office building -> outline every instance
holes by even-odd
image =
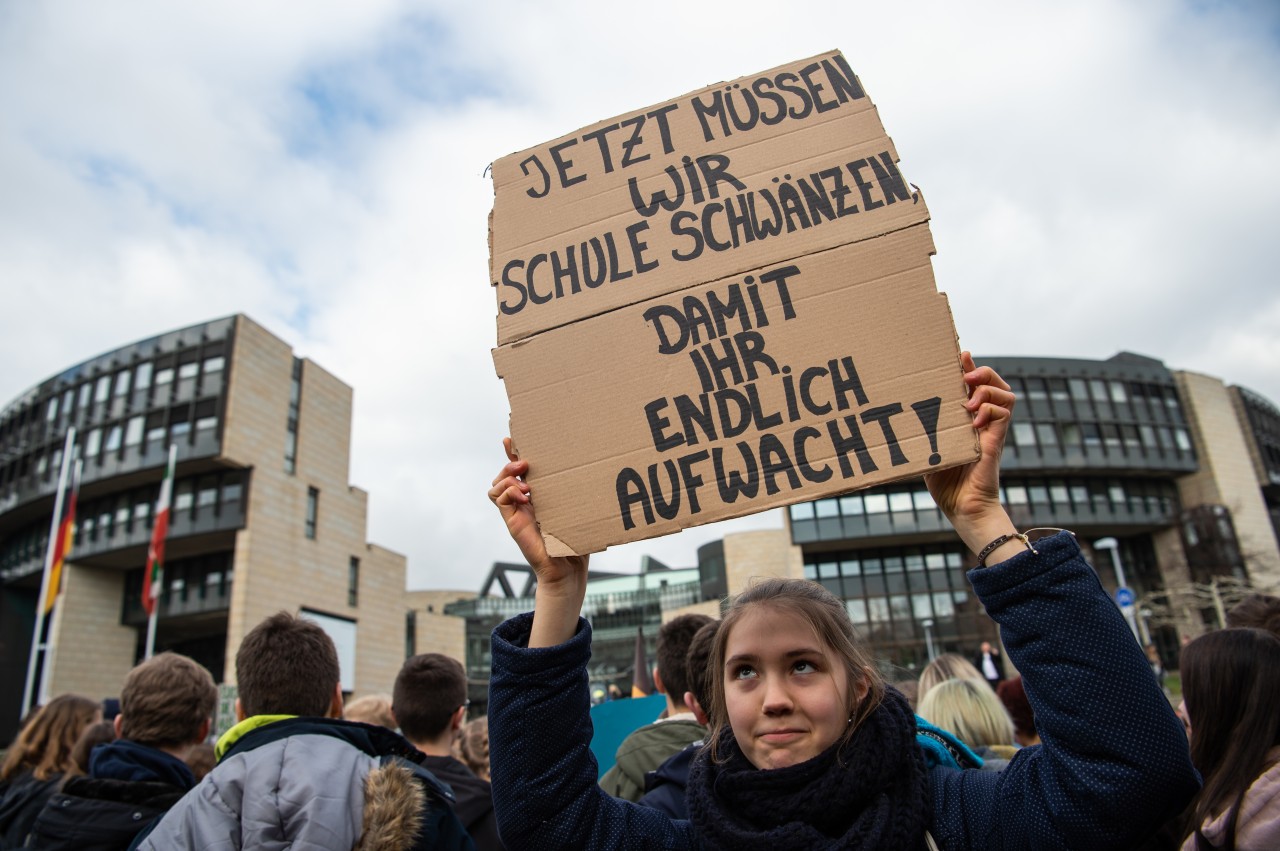
[[[205,664],[219,682],[235,683],[234,656],[244,634],[265,617],[281,609],[314,617],[335,638],[343,665],[343,689],[357,693],[388,690],[406,649],[405,557],[366,541],[367,494],[349,483],[352,388],[247,317],[238,315],[184,328],[118,348],[55,373],[0,409],[0,678],[0,737],[10,737],[17,722],[66,434],[76,429],[75,457],[83,461],[74,543],[64,575],[63,592],[48,625],[47,694],[76,691],[95,698],[117,695],[125,675],[142,655],[147,624],[140,597],[154,511],[171,444],[178,448],[156,648],[180,651]]]

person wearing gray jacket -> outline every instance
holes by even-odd
[[[423,755],[399,735],[382,727],[340,720],[342,702],[337,655],[332,641],[317,624],[282,612],[265,620],[246,636],[236,656],[239,696],[235,706],[239,723],[221,737],[216,748],[217,764],[201,783],[138,839],[134,846],[147,851],[279,848],[307,851],[339,849],[455,849],[473,851],[474,846],[453,811],[453,792],[422,765]]]

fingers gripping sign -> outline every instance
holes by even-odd
[[[530,467],[529,462],[516,456],[511,438],[507,436],[503,442],[508,461],[494,479],[488,495],[503,517],[508,532],[535,573],[538,581],[535,597],[535,616],[529,647],[548,646],[562,643],[572,637],[585,594],[588,556],[550,557],[536,518],[530,487],[525,479]]]
[[[1016,397],[1009,386],[990,366],[976,367],[970,352],[964,352],[961,356],[965,382],[969,390],[969,400],[964,404],[973,417],[973,425],[978,433],[982,457],[972,463],[926,475],[924,480],[938,505],[964,537],[968,527],[988,524],[996,518],[1006,517],[1000,504],[999,483],[999,462]]]

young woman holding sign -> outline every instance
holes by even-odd
[[[488,493],[538,578],[534,612],[511,619],[494,630],[490,714],[492,787],[503,840],[511,848],[874,848],[879,849],[1126,848],[1182,808],[1198,788],[1183,731],[1126,625],[1067,532],[1030,543],[1015,528],[999,502],[998,462],[1014,402],[1009,386],[989,368],[979,368],[964,354],[969,408],[983,448],[980,461],[925,476],[930,492],[966,544],[981,557],[969,578],[987,611],[1002,627],[1005,647],[1023,675],[1044,745],[1020,751],[1003,772],[962,771],[954,761],[972,756],[952,738],[917,721],[899,692],[884,684],[839,600],[814,582],[769,579],[740,594],[724,618],[713,652],[712,730],[707,748],[695,759],[686,795],[691,817],[687,822],[607,796],[596,784],[586,667],[590,652],[590,627],[579,615],[586,589],[587,557],[550,558],[542,542],[525,477],[531,465],[511,456]]]

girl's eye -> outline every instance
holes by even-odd
[[[797,673],[812,673],[817,671],[816,667],[810,662],[801,660],[796,662],[793,667],[793,670]]]
[[[755,671],[750,665],[741,665],[732,671],[732,675],[734,679],[747,679],[755,676]]]

